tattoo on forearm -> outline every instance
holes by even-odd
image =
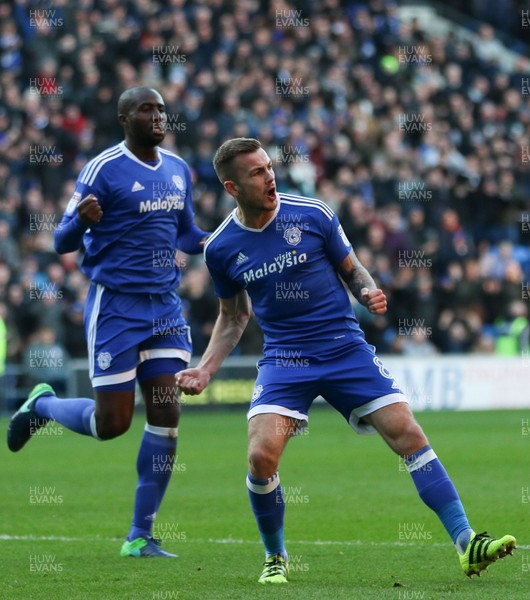
[[[376,285],[372,277],[356,258],[348,256],[343,266],[346,268],[341,273],[350,290],[357,299],[360,300],[360,290],[367,287],[369,290],[376,289]]]

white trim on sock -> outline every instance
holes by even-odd
[[[275,473],[272,477],[267,480],[267,483],[263,484],[256,484],[250,481],[250,480],[247,474],[246,480],[246,484],[249,490],[257,494],[267,494],[273,491],[278,487],[280,483],[279,474]]]
[[[97,431],[95,414],[95,410],[94,410],[91,415],[90,420],[90,429],[92,436],[96,439],[101,441],[101,438],[98,436]]]
[[[404,461],[405,467],[409,473],[418,470],[424,466],[428,463],[437,458],[435,451],[431,448],[415,459],[412,463],[408,463],[406,460]]]
[[[146,422],[144,430],[161,437],[165,437],[176,438],[178,434],[178,427],[174,428],[166,427],[154,426]]]

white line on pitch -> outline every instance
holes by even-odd
[[[97,541],[110,542],[115,542],[122,541],[124,538],[105,538],[96,536],[88,537],[46,536],[18,535],[0,534],[0,541],[52,541],[75,542],[93,542]],[[357,546],[364,545],[390,547],[411,547],[421,545],[408,542],[380,542],[357,540],[342,541],[324,540],[311,541],[303,540],[286,540],[286,544],[315,545]],[[240,544],[260,545],[263,542],[256,540],[247,540],[230,538],[212,539],[188,538],[185,543]],[[447,543],[434,542],[429,544],[420,544],[424,546],[446,547]],[[519,545],[516,549],[526,550],[530,550],[530,545]]]

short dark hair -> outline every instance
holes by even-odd
[[[262,148],[261,143],[257,140],[253,138],[233,138],[223,143],[218,149],[215,154],[213,161],[214,168],[219,179],[223,183],[228,180],[233,178],[233,172],[232,165],[234,158],[241,154],[254,152]]]

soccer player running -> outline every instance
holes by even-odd
[[[357,258],[335,214],[322,201],[278,192],[270,158],[256,139],[236,138],[223,143],[214,156],[214,168],[226,191],[235,198],[237,206],[205,243],[205,256],[220,302],[220,311],[210,341],[197,367],[181,371],[175,376],[180,389],[188,394],[200,394],[240,338],[251,313],[249,298],[266,339],[248,415],[249,469],[246,481],[251,504],[267,555],[259,583],[286,583],[289,561],[284,542],[284,504],[278,472],[280,458],[290,437],[307,423],[309,409],[315,396],[322,395],[359,433],[379,432],[391,449],[402,457],[424,503],[435,511],[454,543],[465,575],[478,574],[496,559],[512,553],[517,540],[509,534],[499,539],[472,530],[454,485],[409,409],[405,396],[364,338],[343,283],[372,314],[384,314],[387,309],[386,297]]]
[[[181,273],[176,263],[177,248],[189,254],[201,253],[206,234],[193,223],[192,184],[189,167],[182,158],[157,146],[164,140],[167,121],[164,102],[159,92],[147,87],[134,87],[123,92],[118,103],[119,120],[124,128],[124,141],[106,150],[89,162],[80,173],[74,192],[55,234],[55,248],[61,254],[77,250],[83,242],[85,252],[81,268],[91,281],[85,308],[84,321],[88,347],[90,377],[96,398],[58,398],[50,385],[38,384],[10,421],[7,438],[9,449],[18,452],[36,431],[53,419],[72,431],[101,440],[109,440],[127,432],[133,418],[135,402],[135,381],[139,383],[145,403],[147,420],[137,459],[138,482],[131,528],[121,550],[121,556],[152,557],[176,557],[161,549],[159,540],[152,538],[153,523],[170,479],[175,458],[180,406],[174,374],[188,365],[191,354],[190,330],[181,312],[181,301],[176,292]]]

